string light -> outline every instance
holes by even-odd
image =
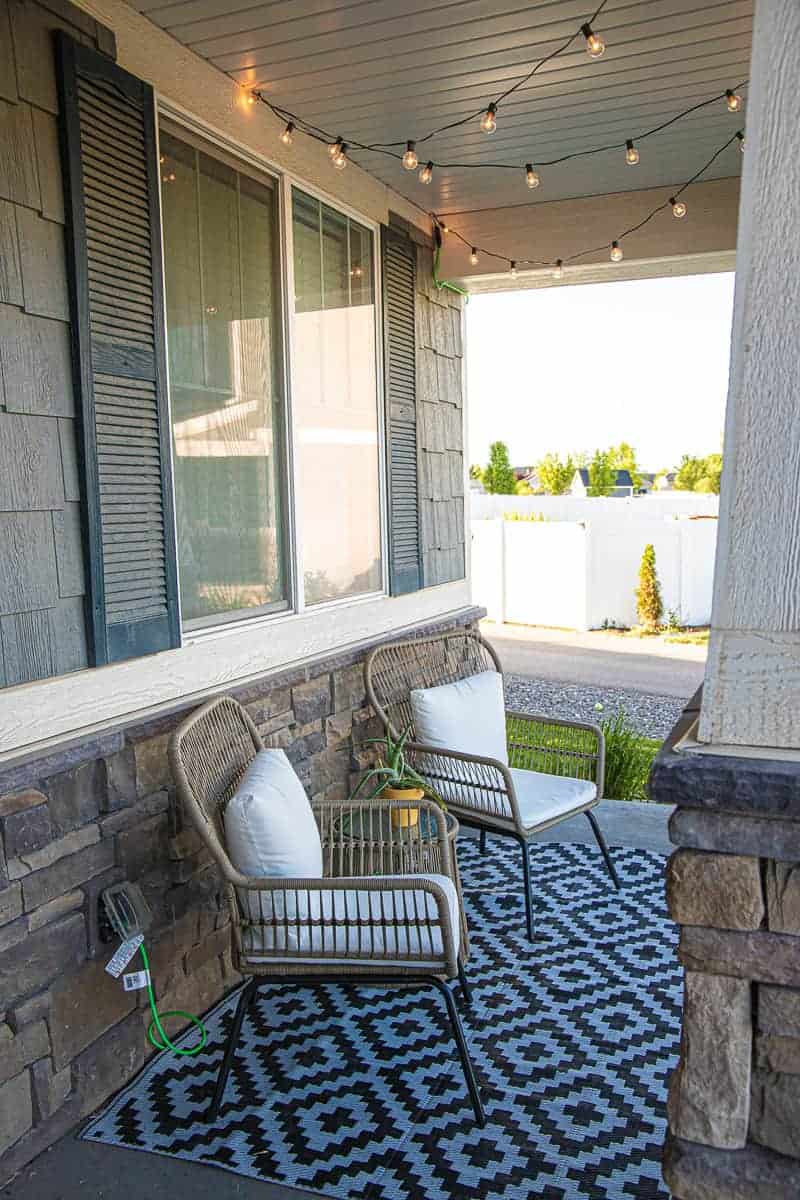
[[[638,149],[636,148],[632,139],[626,139],[626,152],[625,157],[628,165],[637,165],[640,160],[640,155]]]
[[[479,258],[478,253],[476,247],[472,247],[470,255],[470,262],[473,266],[478,264]]]
[[[681,219],[685,217],[688,210],[685,202],[674,197],[670,197],[668,202],[671,207],[673,216],[677,219]]]
[[[440,230],[443,234],[449,234],[450,230],[446,223],[442,222],[438,222],[438,226]]]
[[[328,152],[331,158],[335,159],[339,153],[341,148],[344,144],[343,138],[340,134],[335,140],[335,141],[328,146]]]
[[[421,169],[419,173],[419,179],[422,184],[430,184],[432,178],[434,165],[432,161],[428,161]]]
[[[560,281],[563,277],[563,262],[561,258],[556,259],[553,271],[553,278]]]
[[[736,135],[735,135],[739,142],[739,148],[742,153],[746,152],[745,151],[745,137],[743,131],[737,131]]]
[[[481,130],[486,133],[494,133],[497,127],[496,115],[497,109],[497,105],[493,102],[491,102],[482,117],[480,123]]]
[[[516,263],[513,259],[510,262],[510,275],[512,279],[516,279],[517,277]]]
[[[728,110],[732,113],[735,113],[741,110],[742,106],[742,96],[730,89],[726,89],[725,96]]]
[[[293,142],[293,134],[295,130],[295,124],[290,120],[287,124],[280,137],[281,142],[286,146],[291,146]]]
[[[606,47],[605,43],[602,37],[594,32],[589,23],[584,23],[581,27],[581,32],[585,37],[587,45],[587,51],[591,57],[595,59],[600,57],[604,54]]]
[[[246,103],[250,106],[254,106],[259,98],[258,92],[253,91],[249,91],[246,97]]]
[[[610,256],[610,260],[615,263],[618,263],[622,261],[624,256],[623,251],[617,240],[613,240],[611,244]]]
[[[346,143],[341,142],[335,155],[334,155],[332,160],[334,168],[338,170],[343,170],[347,165],[347,155],[348,147]]]
[[[412,139],[406,142],[406,149],[402,159],[402,164],[403,168],[409,171],[415,170],[418,165],[418,157],[415,148],[415,143]]]
[[[528,163],[525,165],[526,179],[527,185],[530,189],[534,189],[539,186],[541,181],[538,172],[534,169],[533,164]]]

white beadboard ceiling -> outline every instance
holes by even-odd
[[[417,146],[421,161],[519,163],[519,172],[440,168],[429,187],[384,155],[355,152],[351,156],[373,174],[425,208],[451,213],[679,184],[689,178],[744,121],[744,113],[730,115],[723,99],[640,144],[640,165],[630,168],[619,149],[541,169],[542,185],[533,192],[526,187],[523,164],[629,138],[748,77],[753,0],[641,0],[610,0],[594,25],[608,43],[604,57],[591,61],[581,37],[499,107],[497,132],[489,136],[479,130],[477,119]],[[568,37],[592,13],[592,0],[356,0],[180,0],[166,5],[155,0],[132,0],[132,5],[190,49],[245,85],[259,88],[275,102],[333,134],[366,143],[420,139],[430,130],[484,106]],[[739,175],[741,156],[735,143],[714,163],[704,179]]]

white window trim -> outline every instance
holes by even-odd
[[[157,128],[161,116],[274,180],[278,202],[278,257],[281,268],[280,289],[282,341],[281,353],[283,374],[285,418],[282,433],[286,478],[284,491],[288,586],[287,606],[276,612],[247,614],[197,628],[187,628],[181,619],[181,645],[188,645],[253,628],[282,624],[307,614],[357,606],[389,596],[387,442],[384,383],[380,224],[305,178],[282,169],[197,119],[181,106],[158,95],[156,105]],[[310,606],[305,603],[301,524],[302,499],[297,491],[298,463],[293,400],[294,312],[294,281],[292,211],[292,191],[295,187],[370,230],[373,241],[373,284],[375,327],[375,354],[378,451],[378,487],[381,588],[371,592],[324,601]],[[168,390],[171,455],[171,395]],[[174,541],[178,547],[177,526]]]

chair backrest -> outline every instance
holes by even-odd
[[[229,861],[225,846],[223,817],[226,804],[233,795],[248,765],[264,744],[247,712],[235,699],[226,696],[209,701],[186,718],[170,737],[169,758],[179,795],[185,810],[220,865],[227,866]]]
[[[415,735],[410,700],[411,689],[428,688],[450,683],[487,670],[503,671],[493,648],[476,632],[463,630],[425,639],[413,639],[380,646],[370,653],[366,662],[366,688],[369,701],[387,729],[397,736],[411,725],[412,741]]]

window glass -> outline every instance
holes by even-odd
[[[305,601],[309,604],[380,590],[382,581],[380,523],[379,434],[377,396],[373,238],[372,232],[295,188],[293,192],[294,298],[293,415],[297,454]]]
[[[281,453],[282,404],[280,391],[277,197],[271,185],[255,180],[163,131],[160,139],[167,323],[181,601],[184,622],[215,623],[223,616],[286,604],[287,590],[284,556]]]

